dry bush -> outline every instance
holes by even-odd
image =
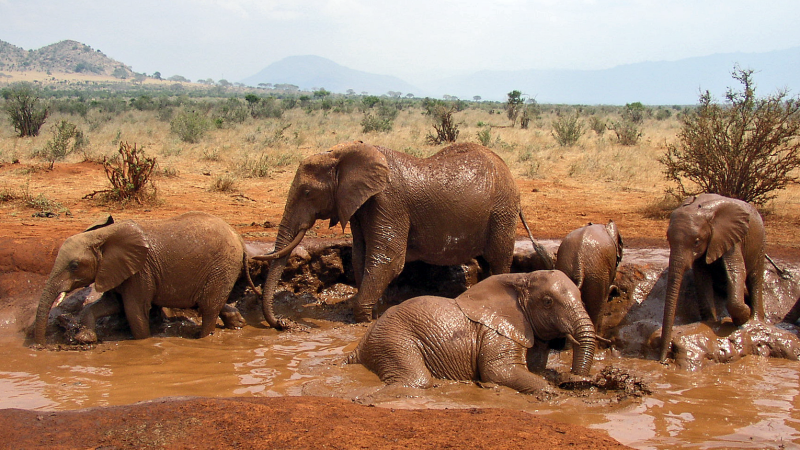
[[[132,146],[125,142],[120,144],[117,157],[110,160],[105,158],[103,162],[103,166],[107,177],[113,188],[89,193],[83,198],[92,198],[98,194],[102,194],[106,200],[125,202],[132,200],[140,204],[147,200],[153,200],[155,196],[155,188],[151,180],[151,176],[156,166],[156,158],[145,157],[143,148],[137,148],[136,143]]]

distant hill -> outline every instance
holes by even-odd
[[[339,93],[345,93],[351,89],[357,94],[364,92],[374,95],[381,95],[391,91],[417,94],[420,90],[395,76],[379,75],[347,68],[323,57],[308,55],[306,56],[291,56],[271,64],[253,76],[240,80],[244,84],[257,87],[260,83],[279,84],[292,84],[304,90],[324,88],[329,91]]]
[[[28,51],[9,43],[0,40],[0,71],[31,71],[73,73],[82,73],[111,76],[122,79],[129,78],[135,75],[132,69],[122,63],[108,57],[99,50],[94,50],[90,46],[71,40],[66,40],[34,50]]]
[[[744,69],[752,68],[756,71],[753,78],[757,86],[757,95],[767,95],[779,88],[790,88],[795,95],[800,93],[800,46],[786,50],[760,53],[740,53],[718,54],[669,62],[645,62],[592,71],[566,70],[483,71],[464,76],[454,77],[421,86],[426,91],[438,97],[446,93],[464,99],[472,99],[476,94],[487,100],[505,100],[509,91],[518,90],[534,98],[541,103],[588,104],[622,104],[634,102],[656,105],[696,104],[700,91],[709,90],[717,99],[723,97],[727,87],[739,88],[738,83],[730,77],[735,64]]]

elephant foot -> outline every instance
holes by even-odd
[[[274,326],[277,330],[284,331],[306,331],[310,328],[308,326],[300,324],[290,319],[284,318],[278,318],[276,321],[276,326]]]
[[[219,315],[222,320],[224,327],[230,329],[240,329],[246,325],[246,321],[239,311],[239,310],[232,306],[226,305],[222,310]]]
[[[374,317],[373,307],[364,307],[357,304],[354,308],[354,320],[358,323],[363,323],[373,321]]]
[[[82,328],[79,332],[75,334],[75,340],[82,344],[91,344],[97,342],[97,336],[94,330],[86,328]]]
[[[569,390],[578,390],[591,388],[594,384],[592,379],[588,377],[568,373],[566,374],[560,374],[557,385],[562,389]]]
[[[735,326],[739,326],[743,325],[749,321],[751,315],[751,311],[750,306],[744,305],[733,307],[729,305],[728,310],[729,314]]]

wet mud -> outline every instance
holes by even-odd
[[[281,332],[265,327],[257,297],[243,284],[237,285],[231,300],[242,312],[248,325],[238,330],[222,329],[221,322],[212,337],[191,340],[199,330],[199,319],[195,311],[154,308],[151,314],[152,339],[132,341],[124,317],[107,317],[98,325],[99,344],[83,347],[71,344],[75,314],[98,295],[89,288],[74,293],[51,313],[48,335],[50,351],[33,349],[28,335],[35,306],[49,267],[46,257],[32,260],[21,253],[0,276],[4,305],[0,310],[0,407],[39,410],[69,410],[98,406],[124,405],[164,397],[258,397],[303,396],[338,397],[360,404],[402,409],[429,408],[509,408],[604,431],[620,442],[639,448],[671,448],[684,446],[777,448],[800,444],[800,341],[791,317],[800,296],[798,261],[777,261],[791,272],[791,279],[781,278],[768,266],[765,306],[771,323],[754,323],[737,328],[724,319],[719,323],[701,322],[689,289],[676,317],[674,362],[666,366],[655,361],[662,317],[668,249],[626,249],[616,280],[620,293],[608,302],[600,335],[614,343],[598,351],[592,371],[593,383],[575,390],[560,390],[553,398],[542,399],[499,386],[443,380],[427,390],[383,386],[378,377],[360,365],[344,365],[344,360],[366,330],[366,325],[353,323],[349,299],[355,292],[348,242],[307,239],[292,253],[276,298],[276,312],[305,326],[301,331]],[[408,298],[425,294],[455,296],[486,275],[485,266],[477,261],[462,266],[440,267],[413,262],[389,288],[379,307],[379,312]],[[570,369],[571,350],[555,348],[550,353],[546,376],[554,382]],[[518,241],[512,271],[541,269],[529,242]],[[272,245],[250,241],[249,253],[264,254]],[[253,266],[251,273],[259,284],[267,267]],[[555,254],[558,241],[543,241],[546,248]],[[50,245],[42,243],[42,254],[56,256]],[[720,316],[724,318],[724,306],[719,302]]]

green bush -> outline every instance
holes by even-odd
[[[171,132],[177,135],[183,142],[192,143],[196,143],[200,141],[203,136],[209,129],[209,121],[205,116],[195,111],[184,111],[173,118],[170,122],[170,126]]]
[[[392,130],[393,126],[393,122],[399,113],[399,110],[393,105],[387,102],[381,101],[375,113],[369,111],[365,112],[364,117],[361,122],[363,133],[378,132],[388,132]]]
[[[559,115],[552,123],[552,135],[560,146],[565,147],[575,145],[584,132],[584,127],[583,122],[579,120],[579,112],[576,110],[574,115],[570,114]]]
[[[800,97],[788,98],[787,90],[779,90],[775,95],[757,99],[751,71],[735,68],[731,76],[742,84],[742,91],[735,91],[729,88],[726,94],[726,105],[720,105],[712,99],[708,90],[699,97],[699,107],[680,116],[682,126],[677,143],[667,145],[667,153],[659,161],[666,166],[665,172],[666,178],[677,183],[680,195],[702,192],[710,192],[762,205],[776,196],[773,191],[783,189],[790,183],[800,181],[796,171],[800,165]],[[687,182],[697,189],[687,188]]]
[[[493,143],[492,140],[491,126],[486,126],[477,132],[477,138],[480,144],[486,147],[491,147]]]
[[[33,87],[28,83],[18,83],[2,91],[2,95],[5,100],[4,108],[9,117],[11,123],[19,137],[34,136],[38,136],[41,128],[49,114],[49,109],[41,100],[39,91]]]
[[[605,120],[596,115],[592,115],[589,119],[589,128],[593,130],[598,136],[602,136],[607,128],[607,124]]]
[[[49,169],[53,168],[55,161],[62,159],[74,151],[78,150],[86,145],[87,141],[82,131],[74,124],[65,120],[62,120],[51,127],[52,139],[48,140],[41,154],[44,159],[49,162]]]
[[[621,145],[630,146],[637,144],[642,134],[641,130],[638,124],[632,120],[623,118],[622,120],[614,122],[609,126],[609,129],[615,132],[618,141]]]

